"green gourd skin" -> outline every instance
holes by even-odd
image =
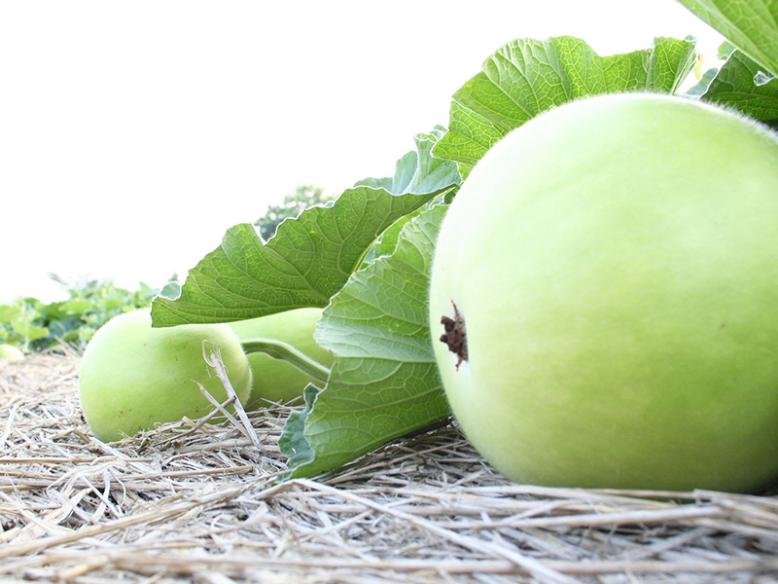
[[[560,486],[758,492],[778,479],[778,139],[765,128],[721,109],[680,98],[646,94],[624,94],[589,98],[546,112],[506,136],[478,163],[455,198],[441,228],[431,273],[430,322],[436,359],[453,413],[471,442],[500,472],[517,482]],[[465,322],[468,358],[456,369],[457,356],[441,341],[441,316],[453,317],[453,301]]]
[[[235,393],[243,404],[248,398],[251,385],[251,369],[236,334],[227,325],[186,325],[153,329],[148,311],[140,310],[117,316],[99,329],[86,348],[80,367],[80,398],[86,420],[97,438],[105,442],[114,441],[154,427],[162,423],[180,420],[185,416],[194,419],[210,413],[213,407],[199,389],[196,382],[200,383],[221,403],[228,398],[221,381],[204,361],[203,342],[218,349]]]
[[[332,365],[333,355],[321,347],[314,340],[315,327],[322,314],[322,310],[318,308],[301,308],[248,320],[231,322],[229,326],[234,330],[243,342],[258,338],[282,341],[294,347],[309,357],[326,366]],[[300,397],[306,385],[315,380],[286,361],[258,352],[247,355],[253,374],[253,381],[251,394],[245,409],[250,410],[268,406],[270,402],[277,403],[286,403]]]

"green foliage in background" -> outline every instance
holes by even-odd
[[[83,348],[97,329],[114,316],[122,313],[149,306],[156,295],[161,294],[173,296],[177,294],[177,284],[175,275],[163,289],[155,289],[141,282],[138,290],[132,291],[118,287],[111,283],[94,280],[76,285],[69,285],[55,274],[51,278],[67,287],[67,299],[60,301],[46,303],[34,297],[20,298],[8,304],[0,304],[0,343],[17,347],[26,352],[39,351],[60,343],[65,343],[79,349]]]

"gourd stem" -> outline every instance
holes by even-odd
[[[290,344],[274,339],[255,338],[243,341],[241,344],[243,349],[246,354],[261,352],[269,355],[274,358],[285,360],[314,379],[325,385],[329,377],[330,369],[309,357]]]

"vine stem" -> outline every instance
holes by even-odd
[[[245,340],[241,344],[243,349],[246,354],[259,352],[267,354],[274,358],[285,360],[314,379],[324,384],[326,384],[330,374],[330,369],[309,357],[290,344],[275,339],[258,338]]]

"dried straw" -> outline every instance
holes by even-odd
[[[737,495],[701,491],[682,493],[563,489],[511,484],[491,471],[451,425],[389,446],[338,472],[316,480],[277,481],[285,466],[276,444],[289,407],[279,405],[244,417],[241,411],[223,426],[186,420],[107,446],[92,436],[80,413],[77,394],[78,356],[68,351],[31,356],[21,363],[0,363],[0,533],[0,581],[24,579],[91,583],[140,581],[229,583],[235,581],[280,582],[606,582],[778,582],[778,497]]]

